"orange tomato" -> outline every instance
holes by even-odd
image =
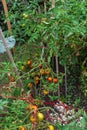
[[[43,75],[45,74],[45,70],[44,69],[40,69],[40,74]]]
[[[33,105],[31,104],[30,104],[25,108],[28,110],[32,110]]]
[[[31,60],[28,60],[27,63],[27,65],[31,65]]]
[[[33,79],[35,80],[35,84],[38,84],[40,80],[41,79],[37,76]]]
[[[37,75],[35,78],[35,81],[39,81],[40,79]]]
[[[33,106],[32,108],[35,110],[33,111],[36,111],[38,110],[38,106],[34,105]]]
[[[33,88],[33,84],[32,83],[28,83],[28,85],[27,85],[30,89]]]
[[[32,109],[36,111],[38,110],[38,106],[36,105],[30,104],[25,108],[28,110],[32,110]]]
[[[39,81],[35,81],[35,84],[39,84]]]
[[[54,83],[58,83],[58,78],[54,78],[53,81]]]
[[[14,76],[10,76],[9,78],[10,82],[15,82],[15,77]]]
[[[53,78],[52,77],[48,77],[47,80],[50,82],[52,82]]]
[[[30,116],[30,120],[33,124],[34,123],[37,121],[37,118],[32,115]]]
[[[49,93],[49,91],[47,90],[43,90],[43,94],[46,95],[50,94]]]
[[[23,126],[21,126],[20,125],[19,130],[25,130],[27,129]]]
[[[45,69],[45,74],[48,74],[46,75],[50,74],[50,69],[48,68]]]

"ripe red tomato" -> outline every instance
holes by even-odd
[[[54,78],[53,81],[54,83],[58,83],[58,78]]]

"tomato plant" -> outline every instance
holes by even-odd
[[[37,127],[39,128],[53,130],[55,129],[55,126],[59,129],[72,129],[72,127],[75,122],[69,125],[62,126],[56,122],[56,125],[52,124],[47,121],[45,123],[45,118],[44,111],[48,109],[43,103],[44,101],[49,100],[53,101],[56,100],[61,99],[71,104],[72,102],[76,106],[87,104],[86,100],[87,96],[87,51],[87,8],[87,4],[86,0],[78,1],[72,0],[66,1],[68,0],[55,0],[55,5],[53,9],[52,7],[53,1],[49,0],[48,1],[42,0],[18,0],[20,1],[14,0],[6,0],[9,12],[9,19],[12,25],[12,35],[14,35],[16,40],[15,52],[13,56],[15,62],[18,68],[19,76],[15,75],[11,65],[7,59],[5,54],[0,54],[1,61],[0,62],[0,85],[4,87],[0,89],[0,94],[4,97],[12,96],[12,99],[6,99],[8,103],[4,107],[0,106],[2,114],[5,114],[5,120],[1,115],[0,119],[2,123],[0,127],[2,129],[23,129],[21,130],[30,129],[32,125],[34,128],[34,123],[38,123]],[[0,23],[3,29],[7,29],[2,23],[3,19],[6,24],[6,20],[3,9],[1,6],[0,15],[4,17],[0,19]],[[22,79],[23,83],[23,88],[19,89],[19,84],[17,84],[19,79]],[[7,36],[10,34],[6,31],[3,33]],[[38,118],[33,115],[36,110]],[[73,128],[81,130],[78,125]],[[31,94],[33,98],[27,97]],[[18,100],[23,96],[22,101]],[[39,100],[36,104],[35,100]],[[85,129],[85,125],[81,128]],[[11,74],[8,76],[9,72]],[[31,103],[29,102],[31,98]]]

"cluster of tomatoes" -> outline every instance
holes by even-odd
[[[59,80],[57,76],[54,76],[52,69],[49,67],[50,66],[44,63],[38,63],[36,66],[35,63],[31,60],[30,59],[26,61],[26,63],[21,66],[21,70],[22,78],[24,73],[24,77],[23,80],[27,82],[26,83],[27,89],[32,90],[39,90],[41,91],[40,95],[41,93],[40,97],[41,97],[43,93],[44,96],[46,96],[50,94],[50,90],[48,86],[46,85],[53,83],[55,85],[59,83]],[[41,112],[38,107],[38,105],[34,105],[30,103],[27,107],[26,106],[27,111],[31,113],[29,116],[29,120],[31,123],[37,127],[39,126],[42,121],[43,124],[46,123],[45,120],[46,119],[45,117],[45,113]],[[54,125],[50,124],[50,123],[49,121],[46,125],[46,130],[52,130],[56,129],[54,127]],[[10,82],[15,82],[15,77],[11,75],[9,75],[9,78]],[[17,129],[20,130],[27,130],[27,127],[23,126],[21,126]]]
[[[30,60],[28,60],[25,65],[23,65],[21,66],[21,70],[25,72],[26,71],[32,69],[32,61]]]
[[[29,111],[33,111],[32,112],[29,117],[29,119],[32,124],[32,130],[33,128],[37,129],[38,127],[38,123],[39,125],[42,121],[44,124],[45,117],[43,113],[39,111],[39,109],[37,105],[30,104],[25,108]],[[54,126],[51,124],[47,124],[45,129],[48,130],[55,130]],[[19,130],[27,130],[27,128],[23,126],[21,126],[20,125]],[[42,127],[43,127],[43,126],[42,125]]]
[[[55,130],[53,125],[48,125],[48,126],[47,130]],[[26,127],[22,126],[21,127],[20,125],[19,130],[27,130]]]
[[[23,73],[27,72],[31,72],[29,76],[27,78],[27,87],[30,89],[34,89],[36,86],[37,90],[39,86],[39,89],[41,85],[41,91],[43,92],[40,92],[44,94],[42,95],[48,95],[49,93],[49,87],[43,87],[46,86],[49,84],[54,83],[54,85],[59,83],[59,81],[58,77],[53,75],[52,70],[53,69],[47,66],[49,65],[42,63],[38,64],[36,68],[35,69],[35,64],[33,64],[32,60],[28,59],[30,60],[27,60],[26,64],[21,66],[21,69]]]
[[[42,95],[46,96],[50,94],[50,90],[48,86],[50,86],[50,84],[52,84],[57,85],[59,82],[59,80],[57,76],[55,76],[55,74],[53,72],[51,67],[49,67],[49,65],[45,63],[41,63],[35,64],[32,60],[28,59],[30,60],[27,60],[25,64],[21,66],[22,73],[25,75],[25,73],[28,74],[25,78],[24,80],[26,80],[26,85],[28,89],[32,91],[33,90],[37,91],[38,89],[40,92],[38,95],[40,94],[40,97],[43,97],[42,96]],[[27,109],[26,107],[27,111],[31,112],[30,116],[29,117],[30,122],[34,125],[33,126],[39,127],[37,126],[40,125],[41,121],[43,124],[47,122],[45,122],[46,117],[45,119],[45,113],[41,112],[38,107],[40,107],[36,104],[34,105],[30,103],[27,107]],[[46,129],[49,130],[53,130],[55,129],[53,125],[49,123],[46,125]],[[26,129],[23,125],[20,130],[26,130]],[[39,99],[41,99],[42,100],[43,102],[42,98]],[[35,100],[35,97],[34,98]]]

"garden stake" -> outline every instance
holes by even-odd
[[[41,9],[39,5],[38,8],[38,13],[41,14]]]
[[[2,39],[4,47],[5,47],[7,55],[8,55],[9,59],[12,64],[15,74],[19,77],[19,75],[18,70],[16,66],[13,58],[10,50],[8,47],[7,43],[3,34],[2,30],[0,28],[0,35]],[[20,78],[18,81],[19,86],[22,88],[23,86],[22,80]]]
[[[41,61],[43,59],[44,55],[44,53],[45,47],[43,45],[41,56]]]
[[[12,34],[12,29],[11,24],[9,18],[8,12],[8,8],[7,5],[6,0],[2,0],[2,2],[5,14],[6,18],[7,25],[8,29],[8,32],[11,36]],[[13,48],[12,51],[13,55],[15,52],[15,48]],[[15,40],[15,39],[14,38],[14,40]]]
[[[67,97],[67,76],[66,65],[65,66],[65,94]]]
[[[52,2],[52,8],[55,8],[55,0],[50,1]]]
[[[59,74],[59,65],[58,60],[58,56],[55,57],[56,61],[56,73]]]
[[[59,74],[59,67],[58,60],[58,56],[56,55],[55,59],[56,57],[56,73]],[[52,8],[55,8],[55,0],[52,0]],[[58,95],[60,98],[60,87],[58,85]]]
[[[11,24],[8,18],[8,10],[6,0],[2,0],[3,8],[4,6],[4,11],[6,16],[7,26],[10,34],[12,34],[11,28]]]
[[[46,15],[46,0],[44,0],[44,12]]]
[[[58,60],[58,56],[54,57],[56,58],[56,72],[58,76],[59,73],[59,65]],[[60,98],[60,87],[58,85],[58,95]]]

